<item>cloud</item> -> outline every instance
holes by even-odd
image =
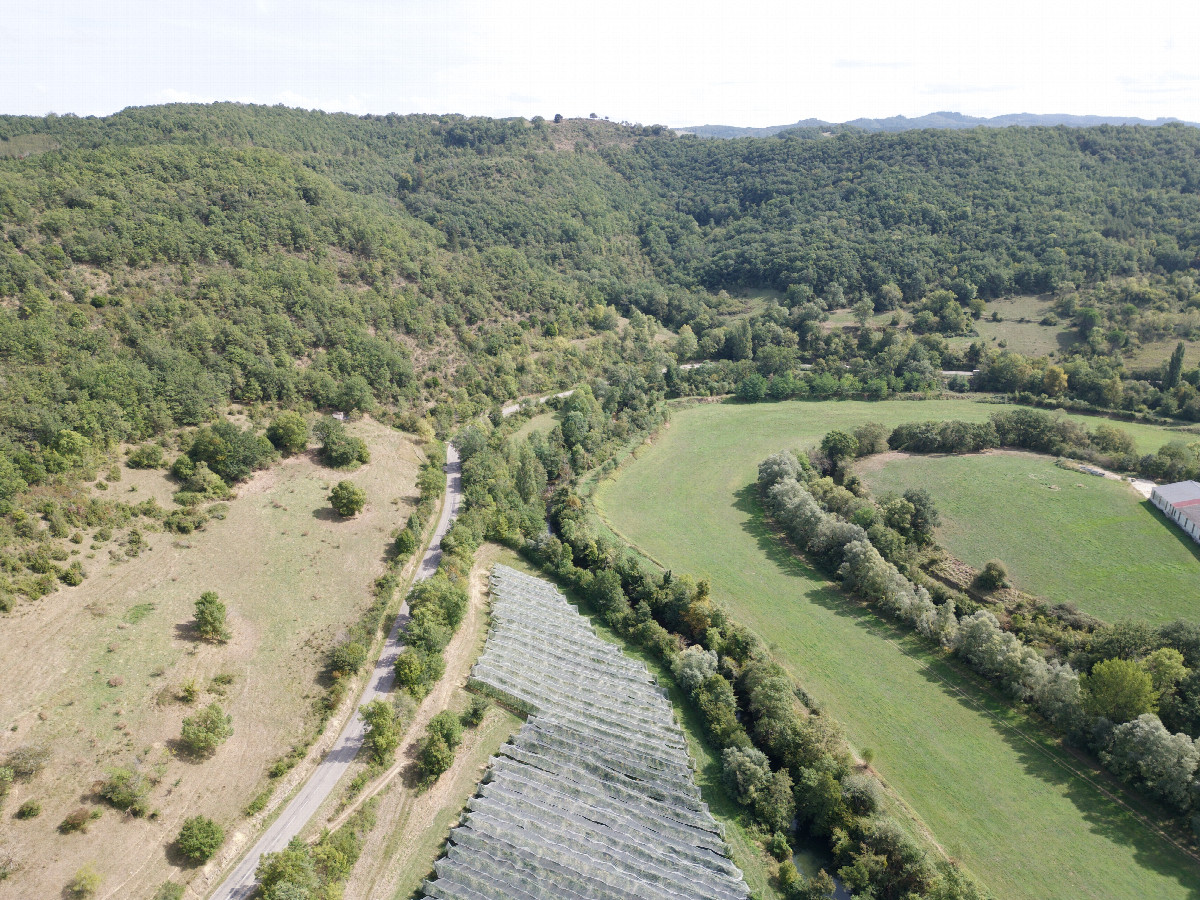
[[[1017,86],[1009,84],[981,85],[969,85],[949,83],[923,85],[917,89],[918,93],[927,95],[936,94],[975,94],[1002,93],[1015,90]]]
[[[915,63],[908,61],[889,61],[869,60],[839,59],[834,62],[834,68],[851,69],[887,69],[891,70],[913,68]]]

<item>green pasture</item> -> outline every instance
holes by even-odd
[[[760,634],[791,673],[844,727],[855,748],[874,750],[874,766],[920,817],[944,849],[978,875],[998,898],[1200,898],[1200,867],[1091,783],[1100,776],[1078,774],[1079,765],[1028,719],[914,639],[851,602],[818,573],[791,556],[763,525],[753,485],[758,461],[780,448],[809,445],[829,429],[876,421],[890,423],[937,418],[985,419],[996,407],[957,401],[860,403],[706,404],[677,411],[669,428],[597,490],[597,504],[614,528],[667,567],[709,579],[715,596],[726,603],[734,616]]]
[[[1005,562],[1015,586],[1054,602],[1073,602],[1084,611],[1107,620],[1134,617],[1157,623],[1200,614],[1200,548],[1126,483],[1067,471],[1056,466],[1051,458],[1029,454],[992,453],[966,456],[916,456],[890,460],[879,468],[864,464],[864,476],[875,494],[923,487],[931,493],[943,518],[937,539],[953,554],[977,569],[993,557]]]

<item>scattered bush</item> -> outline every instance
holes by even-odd
[[[169,881],[163,883],[155,894],[152,900],[183,900],[185,893],[185,886],[181,884],[175,883]]]
[[[360,438],[349,436],[341,422],[328,416],[320,420],[313,429],[315,435],[321,443],[320,457],[325,464],[336,469],[345,469],[369,462],[370,454],[365,442]]]
[[[136,816],[143,816],[149,811],[146,802],[151,786],[147,780],[141,773],[125,768],[110,770],[107,777],[101,784],[97,793],[115,807]]]
[[[485,716],[490,705],[487,699],[477,695],[472,697],[470,703],[460,716],[460,720],[463,726],[470,728],[475,728],[480,724]]]
[[[49,748],[43,745],[35,745],[29,744],[17,748],[9,752],[5,759],[4,767],[10,769],[17,779],[26,780],[30,779],[39,773],[45,767],[50,755]]]
[[[226,714],[219,703],[213,702],[193,716],[183,719],[180,743],[189,753],[200,757],[211,756],[221,744],[225,742],[233,732],[231,724],[232,717]]]
[[[85,807],[78,807],[67,815],[62,821],[58,827],[59,831],[64,834],[76,832],[81,832],[86,833],[91,820],[94,818],[93,812]]]
[[[176,839],[176,845],[181,854],[193,862],[199,864],[206,862],[213,856],[223,843],[224,835],[222,827],[211,819],[203,816],[195,816],[185,820]]]
[[[134,449],[127,458],[126,463],[130,468],[139,469],[156,469],[164,466],[165,460],[161,446],[154,443],[149,443]]]
[[[330,496],[330,502],[333,509],[343,518],[353,517],[364,508],[366,500],[366,491],[349,481],[340,481],[332,490]]]
[[[21,804],[16,813],[17,819],[31,819],[36,817],[42,813],[42,807],[39,801],[30,799]]]
[[[67,893],[74,898],[90,898],[98,891],[103,879],[99,872],[89,863],[78,870],[67,886]]]

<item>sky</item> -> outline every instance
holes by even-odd
[[[105,115],[127,107],[178,101],[231,100],[358,113],[455,113],[496,116],[598,116],[646,124],[767,126],[813,117],[832,121],[948,110],[983,116],[1020,112],[1176,117],[1200,122],[1200,3],[1195,0],[997,0],[738,0],[607,0],[587,3],[568,0],[292,0],[209,0],[191,3],[162,0],[0,0],[0,113]]]

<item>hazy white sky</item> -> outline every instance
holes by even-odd
[[[362,113],[440,112],[507,116],[598,115],[644,123],[768,125],[815,117],[833,120],[952,110],[979,116],[1018,112],[1172,116],[1200,122],[1199,0],[994,0],[738,0],[607,0],[585,3],[568,0],[339,0],[208,0],[202,3],[137,0],[0,0],[0,113],[106,114],[128,106],[175,101],[237,100]]]

